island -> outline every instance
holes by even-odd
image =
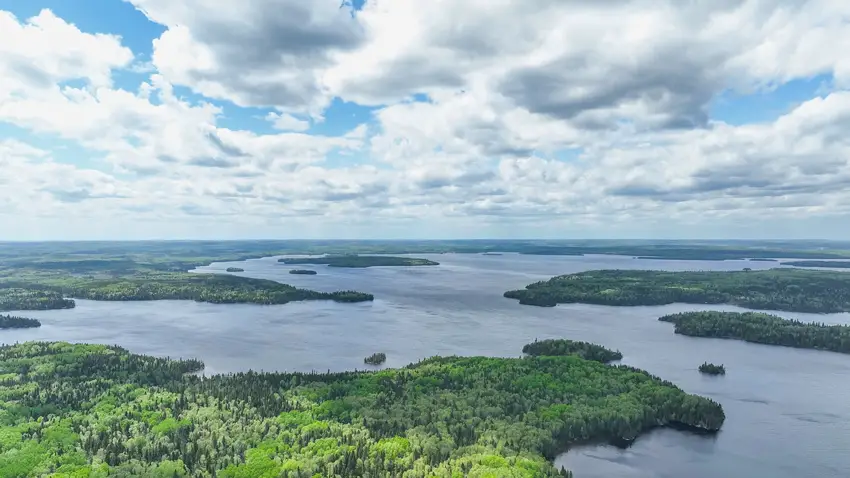
[[[317,271],[313,270],[301,269],[293,269],[289,271],[289,274],[302,275],[316,275]]]
[[[725,375],[726,371],[724,365],[720,365],[712,364],[705,361],[698,369],[700,373],[711,375]]]
[[[451,476],[449,469],[473,476],[565,478],[549,461],[570,445],[633,438],[657,426],[681,426],[703,431],[718,431],[726,418],[721,405],[709,399],[687,393],[672,384],[633,367],[607,365],[573,356],[510,358],[470,357],[432,357],[399,369],[326,373],[304,372],[271,373],[253,372],[206,376],[194,373],[203,369],[203,362],[136,355],[116,346],[54,342],[30,342],[0,347],[0,395],[4,399],[2,451],[15,450],[9,459],[0,460],[0,476],[42,476],[47,471],[63,476],[215,476],[226,478],[265,476],[324,476],[329,469],[342,478],[385,476]]]
[[[690,336],[741,340],[761,344],[823,350],[842,353],[850,353],[850,325],[830,325],[819,323],[807,323],[763,313],[751,312],[729,312],[701,311],[664,315],[658,320],[674,324],[674,333]]]
[[[664,305],[674,303],[713,304],[729,304],[747,308],[817,313],[850,312],[850,274],[832,271],[778,268],[758,271],[682,271],[672,272],[652,270],[601,270],[558,276],[548,280],[531,284],[524,289],[505,292],[505,297],[519,300],[520,304],[551,307],[558,304],[579,303],[620,306]]]
[[[66,299],[61,293],[57,291],[33,289],[28,289],[17,287],[5,287],[0,281],[0,311],[23,310],[36,310],[69,309],[75,307],[75,302],[70,299]]]
[[[383,364],[386,360],[386,355],[383,353],[374,353],[364,359],[364,363],[370,365],[375,365],[375,366]]]
[[[0,329],[36,328],[41,326],[41,322],[36,319],[21,317],[6,315],[0,315]]]
[[[586,342],[568,340],[566,339],[549,339],[539,341],[535,339],[535,341],[524,346],[522,350],[523,353],[532,356],[555,356],[574,355],[586,359],[606,363],[622,359],[622,354],[618,351],[613,351],[599,345]]]
[[[308,258],[279,258],[278,262],[290,265],[308,264],[325,265],[332,267],[357,268],[362,268],[380,266],[391,266],[395,267],[408,266],[434,266],[440,263],[426,259],[405,257],[383,256],[348,255],[341,255],[337,256],[331,256]]]
[[[772,258],[749,258],[746,260],[753,262],[777,262],[777,260]]]
[[[808,261],[794,261],[780,262],[781,265],[805,268],[825,268],[846,269],[850,268],[850,261],[817,261],[812,260]]]
[[[233,267],[228,267],[226,270],[226,272],[234,273],[239,272],[244,272],[244,270],[243,268]]]

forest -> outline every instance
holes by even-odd
[[[252,478],[336,476],[341,477],[505,477],[552,478],[572,475],[555,469],[549,460],[572,444],[634,437],[655,426],[678,424],[715,432],[726,418],[720,405],[709,399],[688,394],[668,382],[631,367],[606,365],[574,356],[532,357],[517,359],[474,357],[434,357],[403,368],[371,372],[317,373],[242,373],[204,377],[195,373],[204,367],[198,360],[174,360],[136,355],[116,346],[31,342],[0,347],[0,476],[11,478],[34,476],[66,478],[119,476]]]
[[[35,290],[16,287],[5,287],[0,280],[0,311],[21,310],[38,310],[67,309],[76,307],[73,300],[64,298],[62,294],[56,291],[46,290]]]
[[[316,275],[318,271],[303,269],[293,269],[289,271],[289,274],[302,275]]]
[[[698,367],[699,372],[704,374],[711,375],[725,375],[726,371],[724,365],[718,365],[706,362],[705,362]]]
[[[379,365],[383,364],[386,360],[386,355],[380,352],[378,353],[374,353],[364,359],[364,363],[370,365]]]
[[[278,259],[278,262],[291,265],[306,264],[328,265],[330,267],[363,268],[377,266],[428,266],[439,265],[439,263],[431,260],[416,258],[385,256],[349,255],[336,255],[334,256],[308,258],[284,258]]]
[[[522,350],[523,353],[532,356],[554,356],[575,355],[587,360],[591,360],[606,363],[622,359],[622,353],[610,350],[602,346],[586,342],[563,339],[548,339],[539,341],[535,339],[535,341],[524,346]]]
[[[41,327],[41,322],[36,319],[6,315],[0,315],[0,329],[30,328]]]
[[[643,270],[599,270],[559,276],[529,285],[524,289],[505,292],[505,297],[519,300],[520,304],[552,307],[560,303],[582,303],[619,306],[664,305],[674,303],[712,304],[729,304],[747,308],[817,313],[850,312],[850,275],[841,272],[783,268],[758,271],[684,271],[674,272]]]
[[[243,268],[235,267],[228,267],[225,271],[231,273],[244,272],[244,270]]]
[[[781,262],[781,265],[800,267],[809,267],[828,268],[845,269],[850,268],[850,261],[820,261],[810,260],[808,261],[793,261]]]
[[[691,336],[713,338],[734,339],[755,343],[799,348],[816,349],[850,354],[850,325],[830,325],[819,323],[807,323],[763,313],[749,312],[729,312],[701,311],[667,315],[659,318],[660,321],[674,323],[674,333]]]

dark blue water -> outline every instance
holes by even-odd
[[[419,255],[442,263],[438,267],[345,269],[298,265],[320,271],[316,276],[289,275],[290,266],[278,264],[274,258],[214,264],[202,270],[222,272],[234,264],[247,270],[237,275],[272,279],[316,290],[354,289],[376,294],[375,303],[302,302],[276,306],[202,304],[182,301],[136,302],[127,303],[79,301],[76,309],[25,313],[44,322],[40,329],[0,331],[0,341],[57,340],[119,344],[137,353],[202,358],[209,373],[245,370],[343,370],[363,367],[363,357],[379,350],[388,354],[385,366],[396,367],[436,354],[520,356],[522,345],[536,338],[564,337],[598,343],[624,352],[624,363],[640,367],[673,382],[689,392],[711,397],[723,405],[728,418],[719,436],[705,437],[664,429],[644,435],[628,451],[605,446],[578,448],[559,457],[555,463],[573,470],[578,478],[625,477],[655,478],[848,477],[850,469],[850,355],[749,344],[735,341],[674,336],[671,325],[655,320],[666,313],[706,308],[690,305],[622,308],[582,305],[541,308],[522,306],[501,296],[502,292],[559,274],[602,268],[688,270],[764,269],[776,263],[736,261],[657,261],[608,256],[558,257],[512,255],[493,256],[445,254]],[[834,323],[850,323],[850,314],[822,315],[778,313],[783,316]],[[727,365],[726,377],[705,377],[696,371],[703,360]],[[742,310],[724,306],[714,310]]]

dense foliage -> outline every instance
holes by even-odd
[[[374,353],[364,359],[364,363],[370,365],[379,365],[383,364],[386,360],[386,354],[378,352],[380,353]]]
[[[75,308],[75,301],[67,299],[59,292],[47,290],[32,290],[16,287],[3,287],[0,282],[0,311],[19,310],[39,310],[60,309]]]
[[[797,269],[772,269],[760,271],[683,271],[675,272],[640,270],[611,270],[591,271],[555,277],[549,280],[528,285],[525,289],[505,292],[504,297],[518,299],[522,305],[553,306],[559,303],[585,303],[616,306],[661,305],[673,303],[718,304],[731,304],[749,308],[824,313],[850,311],[850,275],[839,272]]]
[[[243,268],[233,267],[228,267],[226,270],[226,272],[233,273],[240,272],[244,272],[244,270]]]
[[[674,323],[675,333],[689,336],[734,339],[763,344],[834,351],[844,353],[850,353],[850,325],[829,325],[818,323],[807,323],[762,313],[748,312],[744,313],[703,311],[682,313],[663,316],[658,320]]]
[[[832,268],[843,269],[850,268],[850,261],[819,261],[811,260],[809,261],[794,261],[782,262],[781,265],[791,266],[798,267],[809,267],[828,268]]]
[[[278,262],[294,265],[299,264],[312,264],[327,265],[331,267],[361,268],[377,266],[427,266],[438,265],[440,263],[426,259],[388,256],[341,255],[332,256],[305,258],[284,258],[278,259]]]
[[[158,300],[193,300],[202,302],[219,303],[285,304],[291,301],[306,300],[333,300],[339,302],[357,302],[374,300],[372,295],[353,291],[343,291],[327,293],[296,288],[292,286],[268,280],[226,275],[182,273],[152,273],[104,279],[72,277],[62,277],[35,284],[15,284],[20,286],[39,287],[73,297],[83,299],[111,301]]]
[[[118,476],[255,478],[260,477],[518,477],[541,478],[562,476],[547,460],[572,443],[635,436],[651,426],[678,423],[716,431],[725,420],[722,408],[711,400],[687,394],[674,386],[633,368],[608,366],[576,357],[492,358],[432,358],[402,369],[328,374],[280,373],[244,373],[206,377],[186,373],[200,370],[202,363],[132,355],[117,347],[60,343],[29,343],[0,347],[0,477],[43,476],[65,478]]]
[[[290,274],[301,275],[316,275],[318,271],[303,269],[293,269],[289,271]]]
[[[618,351],[613,351],[601,346],[587,342],[575,341],[564,339],[549,339],[540,341],[536,340],[533,342],[524,346],[521,352],[533,356],[552,356],[575,355],[585,359],[606,363],[622,359],[622,354]]]
[[[6,315],[0,315],[0,329],[25,328],[35,328],[41,326],[41,322],[36,319]]]
[[[711,375],[725,375],[726,371],[724,365],[718,365],[706,362],[704,362],[698,369],[700,373]]]

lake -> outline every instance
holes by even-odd
[[[559,456],[555,464],[573,470],[578,478],[624,477],[657,478],[847,477],[850,471],[850,355],[674,335],[672,324],[656,321],[660,315],[688,310],[744,310],[728,306],[675,305],[646,307],[612,307],[575,304],[548,308],[527,307],[502,297],[502,292],[556,275],[594,269],[730,270],[774,268],[778,263],[738,261],[655,261],[612,256],[551,256],[447,254],[437,255],[414,255],[442,263],[434,267],[349,269],[280,264],[273,258],[214,264],[198,270],[224,273],[226,267],[240,266],[246,271],[235,275],[272,279],[298,286],[323,291],[350,289],[373,293],[377,299],[371,303],[299,302],[275,306],[206,304],[183,301],[131,302],[98,302],[77,300],[77,309],[20,313],[43,321],[42,328],[0,331],[0,341],[57,340],[118,344],[138,353],[177,357],[198,357],[206,363],[206,373],[252,370],[318,371],[364,369],[363,357],[379,351],[387,353],[386,367],[400,366],[434,355],[520,356],[522,345],[537,338],[566,338],[594,342],[624,353],[623,363],[636,366],[675,383],[687,391],[712,398],[723,405],[727,419],[720,434],[710,438],[662,428],[642,436],[627,451],[607,446],[579,447]],[[850,324],[850,314],[817,315],[779,312],[781,316],[808,321]],[[726,364],[726,377],[703,377],[696,368],[705,361]],[[287,272],[293,267],[318,270],[315,276],[292,275]]]

